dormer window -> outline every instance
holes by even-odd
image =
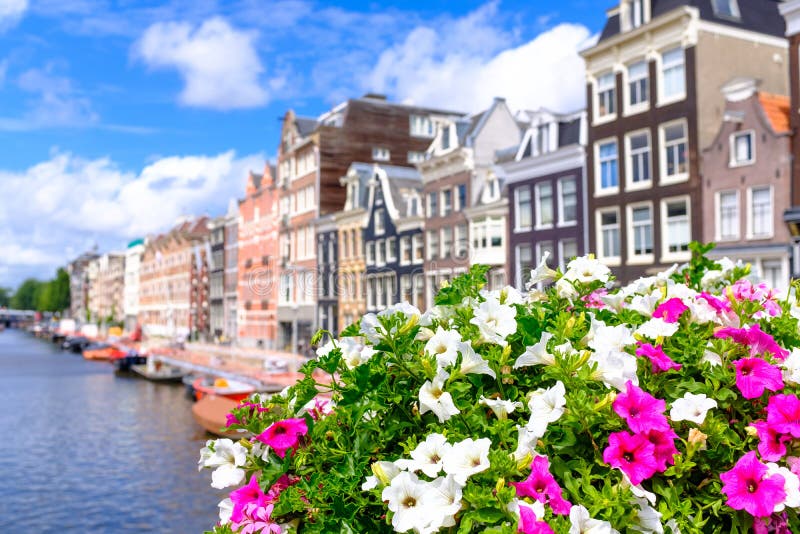
[[[441,146],[442,150],[446,150],[450,148],[451,144],[451,126],[447,126],[442,129],[442,135]]]
[[[412,136],[429,138],[434,137],[435,131],[433,122],[429,116],[415,115],[410,115],[410,133]]]
[[[541,155],[547,153],[551,151],[550,142],[550,123],[545,123],[537,126],[537,139],[536,143],[537,151],[537,155]]]
[[[390,152],[388,148],[382,147],[373,147],[372,152],[372,156],[373,160],[378,161],[390,161]]]
[[[735,19],[740,19],[740,14],[737,0],[712,0],[712,3],[715,15],[722,18]]]
[[[636,28],[642,25],[644,21],[644,0],[631,0],[630,11],[630,18],[631,28]]]

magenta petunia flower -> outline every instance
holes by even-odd
[[[652,366],[652,372],[655,373],[667,371],[672,369],[676,370],[680,370],[682,366],[674,361],[665,354],[661,345],[652,346],[652,344],[639,342],[639,346],[636,351],[637,356],[648,358],[651,362]]]
[[[632,435],[625,431],[612,433],[609,437],[609,444],[603,453],[603,459],[607,464],[620,469],[627,475],[633,485],[637,485],[649,478],[658,471],[658,464],[655,458],[655,447],[644,434],[636,434]]]
[[[662,318],[667,323],[674,323],[678,321],[680,317],[688,308],[679,298],[671,298],[659,305],[654,311],[652,316],[655,318]]]
[[[518,531],[524,534],[554,534],[553,530],[546,522],[538,520],[533,510],[527,506],[521,505],[519,509],[520,518],[519,522]]]
[[[549,461],[547,457],[543,456],[536,456],[533,460],[531,467],[531,472],[526,480],[522,482],[515,482],[509,483],[516,488],[517,497],[530,497],[544,504],[549,504],[555,514],[564,515],[568,515],[572,504],[563,499],[562,490],[555,479],[549,471]]]
[[[736,510],[744,510],[756,517],[766,517],[772,514],[775,506],[785,500],[786,494],[784,487],[785,479],[777,473],[767,477],[767,466],[758,460],[755,451],[750,451],[740,458],[732,469],[719,475],[723,483],[722,491],[728,498],[726,505]]]
[[[759,440],[758,451],[763,459],[770,462],[776,462],[785,456],[787,452],[786,443],[792,440],[792,436],[778,432],[767,421],[757,421],[750,424],[756,429]]]
[[[782,389],[784,385],[781,370],[777,367],[767,362],[760,358],[744,358],[732,362],[736,368],[736,384],[741,392],[743,397],[747,399],[752,399],[760,397],[765,390],[776,391]]]
[[[627,421],[628,425],[633,432],[644,432],[652,429],[663,430],[668,430],[670,426],[664,413],[666,406],[665,401],[652,396],[628,380],[626,384],[626,392],[618,394],[612,406],[616,413]]]
[[[236,416],[232,413],[227,413],[226,416],[226,427],[229,427],[235,424],[241,424],[241,423]]]
[[[731,312],[732,310],[730,303],[727,301],[714,296],[706,292],[702,292],[697,298],[703,299],[719,314]]]
[[[783,394],[772,396],[769,400],[767,408],[767,423],[775,432],[790,435],[796,438],[800,438],[800,400],[796,395]]]
[[[674,441],[679,437],[671,428],[667,430],[659,430],[651,429],[645,433],[648,441],[654,445],[654,456],[657,466],[657,471],[662,472],[666,470],[667,465],[674,465],[674,456],[680,453],[675,446]]]
[[[266,494],[262,491],[258,482],[257,476],[253,474],[248,484],[230,493],[230,498],[233,505],[231,516],[231,522],[238,523],[245,520],[245,511],[248,506],[253,505],[258,508],[266,506],[270,500]]]
[[[740,328],[736,328],[728,327],[719,329],[714,333],[715,337],[722,339],[731,338],[737,343],[747,346],[750,350],[750,357],[760,356],[768,352],[778,359],[783,360],[790,355],[788,351],[782,348],[777,344],[772,336],[761,330],[760,326],[757,324],[750,327]]]
[[[300,438],[308,432],[306,421],[302,418],[293,418],[280,421],[274,423],[255,438],[273,449],[279,457],[283,458],[288,450],[297,446]]]

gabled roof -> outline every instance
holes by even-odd
[[[763,92],[758,92],[758,98],[766,117],[775,133],[789,133],[791,129],[790,126],[790,98],[787,96],[774,94]]]
[[[311,134],[317,127],[319,123],[316,119],[307,117],[302,117],[298,116],[295,120],[295,125],[297,129],[298,133],[301,137],[305,137]]]
[[[735,19],[717,15],[713,6],[713,0],[644,0],[651,2],[651,20],[672,10],[683,6],[696,8],[699,13],[700,19],[733,27],[779,37],[784,37],[785,29],[785,22],[778,9],[781,0],[737,0],[740,14],[740,19]],[[620,33],[620,18],[619,11],[615,10],[614,14],[609,16],[601,34],[599,42],[609,38]]]
[[[373,177],[380,184],[387,212],[392,219],[396,221],[411,216],[408,209],[409,205],[408,201],[412,194],[419,196],[422,191],[423,185],[420,173],[414,168],[403,167],[388,165],[373,165]],[[374,188],[370,188],[370,209],[374,204]]]

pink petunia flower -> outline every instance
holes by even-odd
[[[581,299],[586,303],[586,307],[589,308],[602,309],[607,307],[605,303],[603,302],[602,297],[606,296],[609,292],[604,288],[600,288],[585,296]]]
[[[784,385],[781,370],[777,367],[767,362],[760,358],[744,358],[732,362],[736,368],[736,384],[741,392],[743,397],[747,399],[752,399],[760,397],[765,390],[776,391],[782,389]]]
[[[639,342],[639,346],[636,351],[637,356],[648,358],[651,362],[652,366],[652,372],[655,373],[673,370],[680,370],[682,366],[674,361],[665,354],[661,345],[652,346],[652,344]]]
[[[254,438],[271,447],[280,458],[284,458],[287,451],[294,448],[298,445],[300,437],[304,435],[308,432],[306,421],[302,418],[291,418],[274,423],[260,434]]]
[[[790,355],[788,351],[782,348],[777,344],[772,336],[761,330],[760,326],[757,324],[750,327],[740,328],[727,327],[718,329],[714,335],[716,338],[723,339],[732,338],[735,342],[749,347],[751,357],[760,356],[768,352],[778,359],[783,360]]]
[[[516,488],[517,497],[530,497],[544,504],[549,504],[555,514],[564,515],[568,515],[572,504],[563,498],[562,490],[555,479],[549,471],[549,461],[547,457],[543,456],[536,456],[533,460],[531,467],[531,472],[526,480],[522,482],[515,482],[509,483]]]
[[[519,512],[520,516],[518,531],[524,534],[554,534],[554,532],[550,526],[544,521],[539,521],[534,512],[529,506],[520,506]]]
[[[662,318],[667,323],[674,323],[678,321],[680,317],[689,308],[678,298],[671,298],[659,305],[654,311],[652,316],[655,318]]]
[[[607,464],[620,469],[627,475],[633,485],[637,485],[649,478],[658,471],[658,464],[655,458],[655,447],[644,434],[636,434],[632,435],[625,431],[612,433],[609,437],[609,444],[603,453],[603,459]]]
[[[767,408],[767,423],[774,431],[793,436],[796,438],[800,437],[800,400],[796,395],[783,394],[772,396],[769,400]]]
[[[257,476],[253,474],[248,484],[230,493],[230,498],[233,505],[231,516],[231,521],[235,523],[242,522],[245,518],[245,510],[247,506],[254,505],[258,508],[266,506],[270,500],[266,494],[262,491],[258,481]]]
[[[232,413],[227,413],[226,416],[226,427],[229,427],[235,424],[241,424],[241,423],[237,417]]]
[[[667,430],[659,430],[651,429],[645,433],[648,441],[654,445],[654,457],[657,464],[657,471],[662,472],[666,470],[667,465],[674,465],[674,456],[680,453],[675,446],[674,441],[679,437],[671,428]]]
[[[703,299],[719,314],[726,314],[732,311],[731,304],[727,301],[714,296],[706,292],[703,292],[695,298]]]
[[[272,520],[271,515],[274,508],[274,504],[269,504],[265,506],[258,506],[251,503],[245,507],[241,521],[231,521],[231,525],[232,529],[240,534],[253,534],[258,533],[263,534],[267,533],[280,534],[282,531],[280,524]]]
[[[758,450],[762,458],[767,461],[772,462],[778,461],[785,456],[787,452],[786,444],[792,440],[791,436],[777,431],[767,421],[757,421],[750,424],[756,429],[759,440]]]
[[[665,430],[670,428],[668,421],[664,413],[666,406],[665,400],[655,398],[628,380],[626,384],[626,392],[618,394],[612,406],[616,413],[627,421],[628,425],[633,432],[644,432],[652,429]]]
[[[750,451],[740,458],[732,469],[719,475],[723,483],[722,491],[728,498],[726,505],[736,510],[744,510],[756,517],[766,517],[771,515],[776,505],[784,501],[786,494],[784,487],[785,480],[782,475],[777,474],[766,476],[768,470],[767,466],[759,461],[755,451]]]

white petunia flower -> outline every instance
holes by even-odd
[[[409,303],[404,301],[388,307],[378,313],[378,317],[391,316],[397,313],[401,313],[408,318],[415,316],[419,317],[421,314],[420,310],[416,307]]]
[[[480,398],[479,403],[490,408],[499,419],[507,419],[508,414],[513,413],[515,410],[523,407],[522,402],[516,402],[500,399],[487,399],[482,395]]]
[[[625,295],[618,293],[613,294],[609,294],[600,296],[600,300],[607,306],[617,313],[621,311],[625,305]]]
[[[410,453],[411,459],[401,459],[394,462],[399,468],[415,472],[420,470],[427,476],[431,478],[437,477],[441,470],[442,466],[442,458],[452,447],[443,435],[436,433],[432,433]]]
[[[635,334],[637,334],[651,339],[655,339],[661,337],[670,337],[678,331],[679,327],[679,323],[668,323],[661,318],[651,318],[636,329]]]
[[[557,295],[561,298],[571,300],[575,299],[580,296],[580,294],[574,285],[572,280],[562,277],[555,283],[556,291]]]
[[[709,363],[712,367],[722,365],[721,356],[707,349],[706,349],[700,361]]]
[[[636,339],[633,336],[631,330],[623,325],[609,326],[603,324],[594,328],[593,336],[588,345],[597,352],[623,352],[625,347],[636,343]]]
[[[537,454],[535,449],[537,442],[543,435],[537,435],[533,429],[526,425],[527,426],[517,426],[518,434],[518,440],[517,447],[513,455],[515,460],[519,462],[529,454],[534,458]]]
[[[660,295],[649,294],[647,295],[635,295],[631,301],[627,308],[647,317],[651,317],[656,307],[661,299]]]
[[[360,333],[373,344],[378,344],[384,334],[384,328],[379,322],[377,316],[373,313],[368,313],[363,316],[360,323]]]
[[[246,462],[247,449],[239,443],[235,443],[231,440],[226,438],[216,440],[213,444],[213,454],[208,455],[201,452],[202,467],[216,468],[212,474],[212,481],[211,486],[217,489],[222,489],[239,484],[245,479],[245,471],[241,468]]]
[[[420,406],[419,413],[423,414],[429,411],[433,412],[438,418],[441,424],[460,412],[455,406],[451,394],[443,391],[444,384],[450,374],[440,369],[433,381],[426,381],[420,389],[419,396]]]
[[[717,311],[704,299],[693,299],[688,305],[690,316],[691,323],[704,324],[711,322],[720,322]]]
[[[343,360],[348,369],[353,369],[369,360],[376,352],[372,347],[366,346],[356,338],[348,337],[341,339],[339,342]]]
[[[544,252],[544,254],[541,260],[535,269],[531,270],[530,275],[530,279],[525,288],[529,290],[540,283],[548,283],[554,280],[557,272],[547,266],[547,261],[550,255],[550,250]]]
[[[783,379],[787,382],[795,384],[800,384],[800,349],[794,348],[786,359],[780,363],[780,366],[783,370]]]
[[[539,437],[543,436],[549,423],[557,421],[564,413],[566,401],[565,394],[565,385],[559,380],[555,385],[547,389],[541,389],[534,392],[528,402],[528,406],[531,413],[531,417],[527,426]]]
[[[436,357],[437,365],[441,367],[446,367],[455,363],[458,355],[458,345],[462,340],[461,334],[455,330],[446,330],[439,326],[434,334],[428,341],[425,346],[424,350],[426,354]]]
[[[530,509],[538,520],[543,520],[545,516],[545,511],[544,504],[538,501],[533,501],[532,504],[514,497],[508,504],[506,509],[518,516],[520,507],[524,506]]]
[[[700,283],[701,287],[708,289],[713,287],[719,284],[724,280],[725,274],[720,270],[709,270],[704,273],[701,279]]]
[[[461,363],[460,372],[464,374],[486,374],[496,379],[496,374],[489,366],[489,362],[475,352],[471,345],[471,341],[458,343],[458,350],[461,354],[462,358]]]
[[[782,512],[785,508],[790,508],[795,509],[800,507],[800,479],[797,475],[787,468],[771,462],[767,464],[767,476],[778,474],[782,476],[784,480],[784,488],[786,496],[782,502],[775,505],[773,512],[778,513]]]
[[[656,495],[653,493],[643,488],[641,484],[635,485],[632,484],[628,475],[621,471],[620,470],[623,479],[627,484],[631,492],[636,498],[646,500],[651,506],[655,506],[656,502]]]
[[[627,353],[614,351],[609,352],[597,352],[592,354],[588,361],[596,364],[597,366],[595,378],[604,382],[608,386],[623,392],[626,388],[625,383],[630,380],[634,385],[638,385],[637,366],[637,361],[636,357]]]
[[[570,509],[569,517],[571,524],[569,534],[620,534],[613,528],[609,522],[591,518],[588,510],[583,505],[573,505]]]
[[[474,316],[470,322],[478,327],[483,339],[504,346],[506,345],[505,338],[515,332],[517,328],[516,315],[516,308],[502,304],[496,298],[489,298],[480,304],[474,311]]]
[[[513,368],[516,369],[523,367],[534,365],[555,365],[555,356],[547,352],[547,343],[554,336],[548,332],[543,332],[539,342],[527,348],[525,352],[516,359]]]
[[[636,498],[634,499],[639,508],[635,524],[629,527],[645,534],[663,534],[664,532],[661,522],[661,518],[662,514],[649,505],[648,501],[644,499]]]
[[[515,288],[512,286],[508,285],[498,290],[491,290],[491,291],[484,289],[480,290],[479,294],[485,299],[493,298],[497,300],[502,304],[507,305],[524,304],[525,299],[521,293]]]
[[[484,471],[490,467],[490,463],[488,459],[488,453],[491,446],[491,440],[487,438],[483,438],[476,440],[469,438],[453,445],[451,449],[446,453],[443,459],[443,466],[444,472],[454,477],[455,481],[465,486],[467,478],[474,474]]]
[[[401,472],[397,465],[393,462],[383,461],[377,461],[371,465],[372,475],[366,477],[364,482],[361,487],[362,491],[368,491],[374,489],[380,485],[381,487],[388,486],[395,477]]]
[[[599,281],[605,283],[609,281],[611,272],[608,266],[596,259],[586,256],[574,258],[568,263],[567,269],[562,278],[564,279],[577,281],[583,283],[590,283],[595,281]]]
[[[405,532],[412,529],[418,532],[427,527],[431,519],[424,504],[425,494],[428,489],[428,484],[419,480],[413,473],[402,472],[393,478],[390,485],[385,488],[382,493],[382,501],[388,501],[388,509],[393,512],[392,525],[396,532]]]
[[[437,532],[443,527],[451,527],[456,525],[455,516],[462,508],[462,504],[463,486],[457,482],[453,476],[440,477],[430,483],[424,497],[426,509],[429,515],[430,522],[425,532]]]
[[[718,406],[716,401],[707,397],[705,394],[695,394],[687,392],[683,397],[675,400],[670,411],[670,418],[674,421],[688,420],[698,425],[702,424],[709,410]]]
[[[335,348],[335,344],[333,340],[329,339],[326,343],[321,346],[316,350],[316,354],[318,357],[322,357],[326,356]]]
[[[218,503],[219,513],[219,521],[222,526],[230,522],[231,515],[233,510],[233,504],[230,498],[226,498]]]

